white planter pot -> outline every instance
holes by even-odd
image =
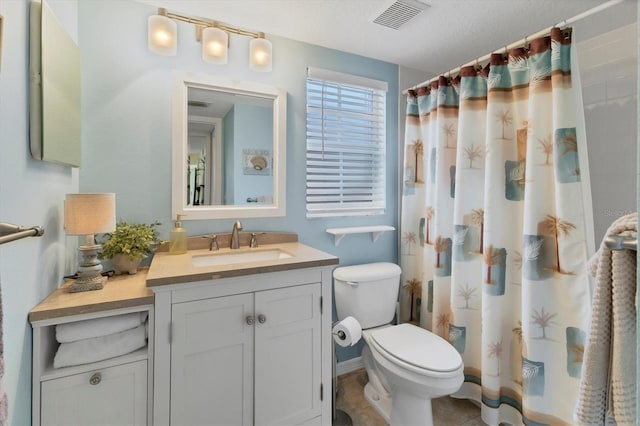
[[[112,259],[113,267],[116,274],[137,274],[137,269],[142,259],[140,258],[135,259],[131,260],[128,255],[122,254],[115,254]]]

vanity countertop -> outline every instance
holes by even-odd
[[[276,244],[266,244],[254,249],[245,247],[235,250],[223,248],[217,251],[211,251],[207,249],[191,250],[184,254],[178,255],[171,255],[167,252],[157,252],[154,256],[151,266],[147,275],[146,287],[151,287],[181,283],[224,278],[305,268],[335,265],[339,264],[339,258],[308,246],[297,242],[288,242]],[[249,262],[201,266],[194,266],[192,259],[198,256],[230,255],[251,252],[267,251],[276,249],[280,250],[290,255],[290,257]]]
[[[70,293],[67,288],[72,284],[74,280],[68,280],[29,312],[29,322],[34,322],[81,314],[101,312],[115,309],[149,305],[154,303],[154,293],[146,287],[147,268],[139,268],[137,274],[131,275],[117,275],[109,278],[102,289],[98,290]]]

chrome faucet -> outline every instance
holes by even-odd
[[[236,221],[234,224],[230,240],[230,249],[237,249],[240,247],[239,240],[239,231],[242,230],[242,225],[240,221]]]

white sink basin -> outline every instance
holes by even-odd
[[[193,265],[197,267],[234,264],[245,263],[291,258],[293,255],[276,248],[274,249],[256,249],[247,251],[214,253],[199,255],[194,255],[192,258]]]

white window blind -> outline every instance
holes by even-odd
[[[309,67],[306,85],[307,102],[306,119],[306,196],[307,218],[322,217],[384,214],[386,201],[385,186],[386,171],[385,162],[386,140],[386,99],[387,83],[380,81]]]

